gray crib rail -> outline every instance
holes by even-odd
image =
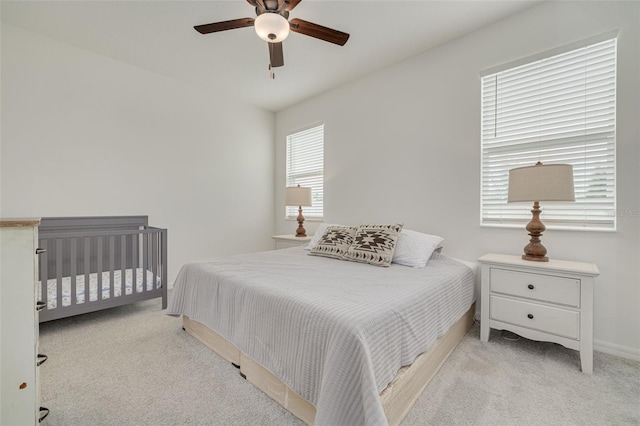
[[[40,299],[46,306],[40,313],[40,322],[52,320],[122,305],[157,297],[163,297],[162,308],[166,309],[167,299],[167,229],[148,226],[148,216],[111,216],[109,217],[78,217],[42,218],[39,230],[39,247],[47,250],[39,256]],[[52,279],[55,283],[56,291],[56,308],[49,308],[49,304],[47,287]],[[70,286],[68,306],[63,305],[63,280],[68,280]],[[80,277],[84,279],[84,301],[79,301],[77,297],[77,283]],[[90,281],[92,275],[97,278],[96,300],[91,300]],[[132,278],[131,293],[127,295],[125,278],[127,270],[131,270]],[[139,267],[142,271],[142,291],[138,292],[136,282],[136,271]],[[108,295],[103,295],[103,276],[106,272],[109,285]],[[115,275],[119,272],[121,279],[120,294],[116,296]],[[148,284],[147,271],[151,272],[154,281]],[[160,288],[155,284],[159,276]]]

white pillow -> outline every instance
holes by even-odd
[[[416,268],[421,268],[425,267],[434,250],[441,244],[444,239],[440,236],[427,234],[405,229],[403,229],[399,235],[395,250],[393,255],[392,262],[399,264]]]
[[[331,226],[342,226],[340,225],[334,224],[320,223],[312,238],[308,244],[305,249],[310,250],[314,248],[317,244],[326,231],[327,228]]]

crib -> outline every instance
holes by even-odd
[[[91,217],[42,217],[39,229],[39,278],[38,305],[40,322],[48,321],[119,306],[162,296],[162,310],[167,307],[167,230],[149,226],[147,216],[95,216]]]

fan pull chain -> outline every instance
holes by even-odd
[[[272,66],[270,63],[268,67],[269,72],[269,76],[271,79],[275,79],[275,74],[273,70],[272,71]]]

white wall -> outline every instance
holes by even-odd
[[[479,71],[614,29],[620,29],[618,52],[617,157],[618,208],[620,213],[617,232],[547,231],[543,239],[551,257],[596,262],[601,270],[595,294],[595,336],[597,349],[640,360],[640,218],[637,213],[640,206],[638,165],[640,161],[639,100],[640,2],[555,2],[543,3],[514,16],[394,66],[280,112],[276,116],[276,232],[292,233],[296,223],[283,219],[285,137],[288,132],[314,122],[325,120],[325,222],[355,224],[366,222],[403,222],[406,228],[442,235],[445,239],[445,254],[473,260],[487,252],[520,253],[528,240],[525,230],[480,227],[480,88]],[[307,223],[307,229],[313,232],[315,223]]]
[[[149,215],[150,225],[168,228],[169,274],[171,281],[185,262],[231,253],[272,248],[273,214],[273,155],[274,114],[245,105],[240,105],[174,80],[2,23],[1,216],[38,216],[126,215],[135,214]]]

